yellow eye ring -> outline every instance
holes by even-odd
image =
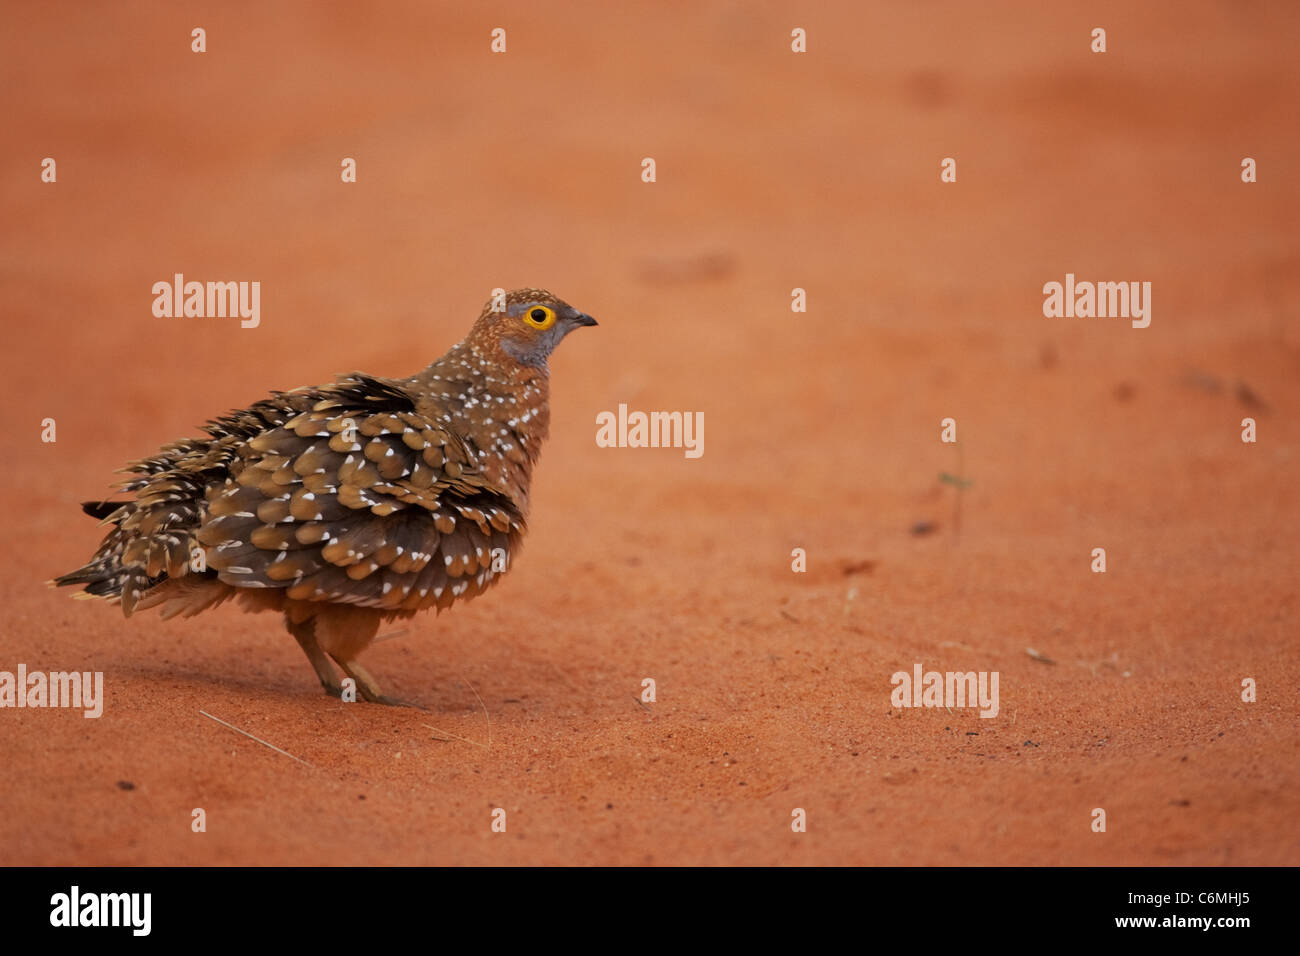
[[[533,305],[522,315],[527,324],[539,330],[549,329],[555,322],[557,318],[555,311],[548,307],[540,305]]]

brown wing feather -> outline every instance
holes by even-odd
[[[493,485],[479,467],[474,445],[416,409],[417,401],[396,382],[354,373],[335,385],[281,393],[204,426],[208,436],[175,442],[129,466],[121,489],[134,495],[132,501],[87,503],[83,510],[114,523],[96,554],[85,567],[56,579],[56,584],[85,584],[87,592],[121,601],[125,612],[159,603],[161,583],[189,581],[172,614],[217,602],[225,592],[209,586],[283,590],[289,598],[410,611],[476,595],[493,583],[502,566],[490,558],[495,548],[507,563],[523,532],[522,509],[507,491]],[[207,568],[192,570],[191,555],[201,547]]]

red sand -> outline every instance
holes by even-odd
[[[480,15],[449,6],[226,8],[12,3],[0,44],[6,134],[0,179],[7,408],[0,496],[5,623],[0,668],[103,670],[108,694],[102,720],[60,710],[0,710],[0,863],[1294,864],[1299,863],[1296,622],[1298,269],[1295,5],[1093,3],[1067,13],[1033,4],[801,7],[731,3],[620,11],[596,3],[549,14],[523,3]],[[510,578],[480,602],[419,620],[364,658],[390,692],[423,702],[429,713],[329,700],[277,618],[224,608],[184,623],[72,600],[41,582],[83,562],[100,535],[76,503],[101,494],[116,468],[235,405],[352,369],[411,373],[459,339],[493,286],[544,285],[601,320],[556,353],[552,435],[536,478],[529,541]],[[262,281],[262,324],[153,318],[150,285],[173,275]],[[890,709],[890,675],[920,662],[928,669],[999,671],[1002,714]],[[1065,275],[1153,282],[1151,328],[1115,320],[1043,318],[1041,286]],[[594,415],[618,406],[705,412],[705,454],[596,447]],[[937,439],[943,417],[957,419],[967,478],[959,537],[951,521],[957,453]],[[201,716],[201,709],[292,753],[309,768]],[[508,28],[508,54],[488,53],[489,29]],[[339,183],[342,157],[358,158],[359,183]],[[791,27],[808,29],[809,53],[789,52]],[[1088,51],[1092,27],[1107,27],[1109,53]],[[958,183],[938,182],[943,156],[958,158]],[[1241,157],[1258,159],[1259,183],[1240,182]],[[189,30],[207,28],[208,53],[190,53]],[[43,156],[57,158],[58,183],[38,181]],[[794,286],[808,289],[808,314],[789,312]],[[1258,419],[1258,444],[1239,441],[1245,415]],[[1107,548],[1108,573],[1089,572],[1092,548]],[[657,680],[658,702],[638,703],[643,677]],[[657,158],[658,182],[639,181],[642,157]],[[44,417],[58,420],[57,444],[39,442]],[[808,549],[808,574],[791,573],[794,547]],[[1258,681],[1258,703],[1240,701],[1242,678]],[[507,809],[507,833],[490,832],[492,808]],[[790,832],[794,807],[808,811],[807,833]],[[207,810],[207,833],[190,832],[194,807]],[[1095,807],[1107,810],[1107,833],[1090,832]]]

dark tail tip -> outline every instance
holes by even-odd
[[[80,504],[83,512],[90,516],[101,520],[109,516],[121,506],[124,502],[97,501],[91,501]]]

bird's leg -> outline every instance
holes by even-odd
[[[422,706],[416,703],[397,698],[390,697],[382,693],[376,680],[358,661],[335,656],[334,660],[343,671],[356,682],[358,691],[364,700],[374,703],[379,703],[392,706],[404,706],[425,710]]]
[[[296,623],[287,618],[286,625],[297,641],[314,668],[326,693],[336,697],[341,697],[342,691],[341,683],[328,657],[319,645],[315,635],[314,621],[310,619]]]

